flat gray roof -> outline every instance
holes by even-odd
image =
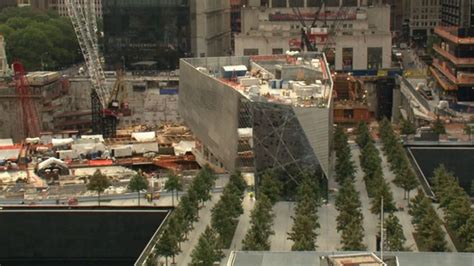
[[[296,266],[320,266],[320,257],[324,256],[340,254],[359,254],[363,252],[272,252],[242,251],[235,251],[233,256],[231,255],[228,261],[220,265],[233,266],[285,266],[289,265]],[[400,265],[405,266],[422,266],[426,265],[435,266],[462,266],[467,266],[474,265],[474,253],[429,252],[384,252],[384,256],[397,256]],[[380,256],[380,253],[376,252],[375,255]]]

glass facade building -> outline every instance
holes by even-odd
[[[188,0],[102,0],[104,36],[104,52],[107,69],[114,70],[123,66],[128,70],[154,70],[177,69],[180,57],[189,56],[191,51],[190,38],[191,34],[190,23],[190,5]]]

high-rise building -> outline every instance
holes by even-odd
[[[304,173],[318,173],[327,177],[331,176],[330,144],[332,133],[332,94],[333,84],[330,72],[324,55],[319,53],[308,53],[291,56],[287,55],[217,57],[180,59],[180,86],[179,105],[180,115],[198,140],[198,144],[193,152],[200,164],[209,163],[213,166],[230,171],[238,170],[255,172],[257,177],[266,170],[274,170],[280,173],[285,183],[297,182]]]
[[[458,111],[467,111],[472,109],[467,106],[474,101],[474,30],[472,17],[474,4],[470,1],[464,0],[455,1],[449,0],[441,0],[441,26],[436,27],[434,32],[438,36],[440,41],[432,46],[435,53],[435,57],[430,69],[433,75],[442,89],[442,98],[449,101],[451,107]]]
[[[308,29],[311,25],[318,11],[318,16],[314,27],[308,30],[310,41],[318,51],[325,51],[329,62],[337,71],[359,71],[386,69],[391,67],[392,35],[390,29],[390,6],[379,3],[369,6],[365,0],[337,0],[325,1],[325,9],[320,9],[323,1],[319,0],[294,1],[278,0],[270,1],[249,1],[248,5],[242,9],[242,26],[241,33],[235,36],[235,55],[281,54],[288,50],[301,50],[302,36],[301,32],[304,27],[300,21],[303,20]]]
[[[418,0],[416,1],[409,1],[409,35],[414,42],[421,44],[426,43],[428,37],[433,33],[434,29],[440,22],[440,15],[441,9],[440,0]]]
[[[193,56],[211,56],[228,55],[230,51],[230,4],[229,0],[224,1],[200,0],[160,1],[140,0],[133,1],[103,0],[104,48],[105,61],[108,68],[113,69],[122,66],[130,70],[141,70],[174,69],[178,68],[179,58]]]
[[[471,0],[441,0],[441,21],[444,26],[454,26],[464,28],[469,28],[474,26],[474,15],[473,4]]]

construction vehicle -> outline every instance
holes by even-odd
[[[122,110],[119,95],[125,91],[121,77],[119,82],[120,86],[109,89],[106,85],[106,79],[99,54],[97,37],[98,33],[95,1],[91,0],[65,0],[66,7],[78,40],[84,59],[87,71],[92,85],[91,96],[92,122],[92,128],[93,134],[101,134],[107,138],[116,136],[116,127]]]

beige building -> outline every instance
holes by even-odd
[[[196,57],[219,56],[227,55],[231,54],[231,47],[230,6],[230,1],[201,0],[190,1],[191,19],[191,42],[192,52]]]
[[[431,35],[433,32],[435,27],[439,25],[441,20],[441,7],[440,0],[409,0],[409,21],[410,35],[414,41],[426,42],[426,37]]]
[[[376,69],[385,69],[391,67],[391,58],[392,38],[390,30],[390,6],[383,4],[368,5],[365,0],[335,0],[326,2],[326,12],[320,13],[320,17],[316,23],[315,27],[310,30],[309,38],[319,51],[325,51],[329,63],[338,71],[344,71]],[[294,10],[295,2],[285,1],[255,1],[249,1],[249,6],[242,9],[242,32],[235,36],[235,55],[282,54],[289,50],[300,50],[301,44],[301,32],[302,26]],[[318,1],[301,1],[300,12],[307,26],[311,25],[315,14],[318,9],[313,3]]]

